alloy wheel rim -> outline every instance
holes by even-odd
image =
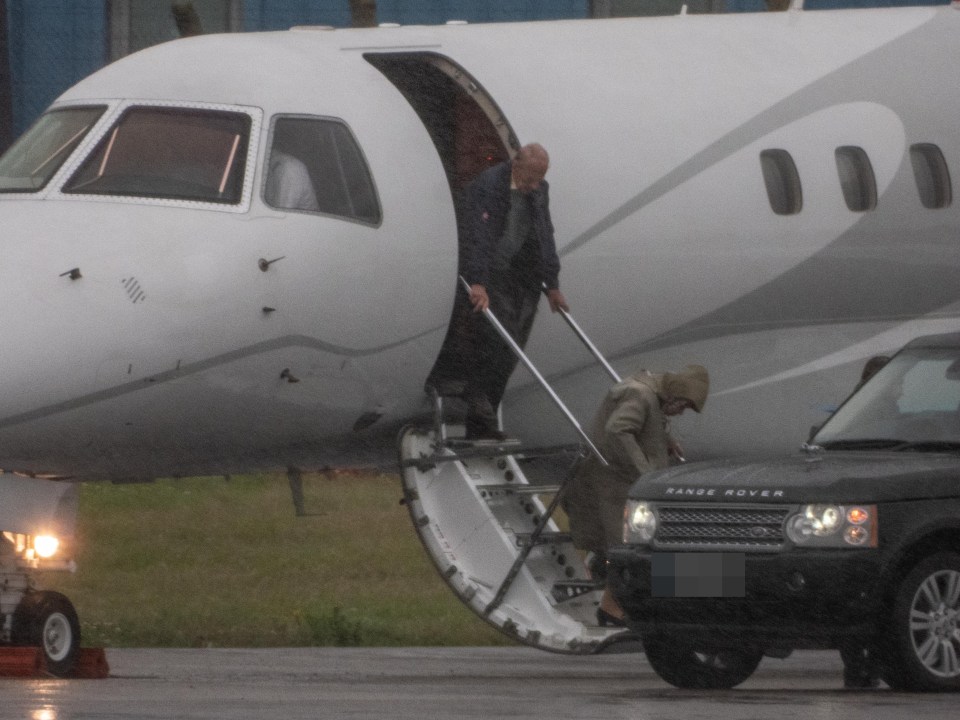
[[[927,671],[938,677],[950,679],[960,677],[960,570],[940,570],[929,575],[919,586],[911,603],[909,621],[910,635],[914,652]]]

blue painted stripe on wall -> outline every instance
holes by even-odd
[[[71,85],[103,66],[107,61],[107,23],[106,0],[43,0],[39,2],[8,2],[10,61],[12,82],[14,135],[18,135],[58,96]]]
[[[589,11],[589,0],[501,0],[497,2],[478,2],[474,0],[377,0],[378,21],[405,24],[435,24],[453,20],[464,20],[470,22],[493,22],[579,18],[587,18]]]
[[[589,10],[589,0],[502,0],[498,2],[475,0],[377,0],[377,21],[383,23],[418,24],[437,24],[452,20],[465,20],[471,22],[485,22],[581,18],[587,17]],[[310,24],[348,27],[351,21],[348,0],[244,0],[244,29],[249,31],[286,29],[292,26]]]
[[[249,31],[284,30],[296,25],[328,25],[338,27],[348,27],[351,22],[349,0],[245,0],[243,6],[243,18],[244,30]]]

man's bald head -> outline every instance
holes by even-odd
[[[545,176],[549,166],[549,155],[542,145],[535,143],[531,143],[520,148],[513,161],[512,168],[512,177],[514,185],[524,194],[534,191],[539,187]]]

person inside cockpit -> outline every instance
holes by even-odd
[[[282,125],[277,124],[273,144],[269,158],[264,197],[267,203],[276,208],[310,211],[316,212],[320,209],[314,185],[307,166],[304,161],[297,156],[294,143],[284,130]]]

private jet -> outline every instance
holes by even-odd
[[[960,205],[953,202],[951,178],[960,173],[959,6],[494,24],[335,29],[302,26],[283,32],[200,36],[164,43],[117,61],[68,89],[0,159],[2,350],[0,357],[0,525],[13,549],[6,576],[32,572],[25,555],[51,524],[69,530],[70,493],[37,491],[35,512],[7,501],[41,482],[61,488],[66,480],[142,481],[150,478],[381,463],[396,457],[399,428],[435,414],[424,384],[444,345],[458,284],[458,232],[463,188],[481,171],[535,140],[550,152],[551,207],[562,265],[561,287],[582,326],[618,373],[702,363],[710,370],[713,392],[702,415],[677,422],[674,431],[693,458],[788,450],[853,389],[865,358],[892,350],[916,335],[960,328]],[[589,418],[611,380],[558,317],[541,311],[526,353],[574,417]],[[505,428],[526,442],[576,441],[576,431],[533,375],[519,368],[501,408]],[[557,649],[593,646],[574,631],[523,631],[515,617],[497,621],[530,643]],[[5,638],[19,637],[14,616],[29,582],[0,602]],[[460,596],[481,597],[492,581],[470,586],[465,577]],[[412,457],[435,452],[419,440],[409,440]],[[75,625],[59,606],[60,629]]]

